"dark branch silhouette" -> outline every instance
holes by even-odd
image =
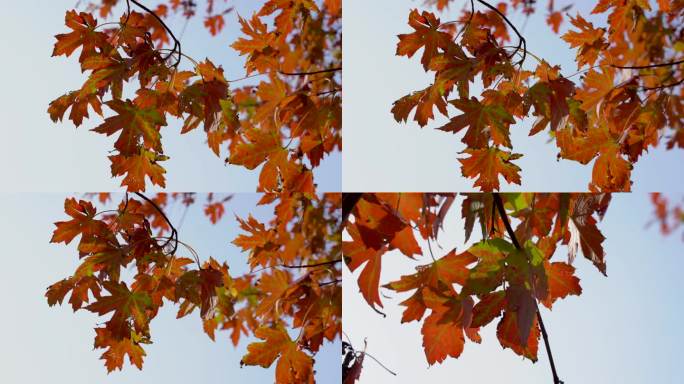
[[[127,16],[124,25],[126,24],[130,16],[130,2],[136,5],[150,14],[156,19],[169,34],[174,41],[174,47],[164,58],[165,61],[175,53],[179,54],[178,55],[177,59],[173,66],[176,67],[180,64],[182,53],[180,41],[177,39],[173,32],[163,20],[153,11],[142,4],[135,0],[127,0]]]
[[[289,72],[279,71],[279,73],[283,75],[294,76],[304,76],[316,74],[317,74],[340,71],[342,70],[342,67],[333,67],[335,68],[331,68],[322,70],[307,72]]]
[[[313,268],[320,266],[331,265],[338,263],[342,261],[341,259],[336,259],[338,260],[330,260],[322,262],[312,264],[292,265],[281,265],[281,267],[286,268],[294,269]]]
[[[522,58],[517,64],[521,66],[521,68],[526,58],[526,51],[527,53],[526,45],[526,41],[522,34],[518,30],[512,22],[501,12],[494,6],[482,0],[476,0],[481,4],[498,14],[513,30],[516,34],[519,40],[518,45],[515,52],[514,52],[507,57],[510,59],[522,49]]]
[[[178,235],[177,229],[175,227],[161,208],[153,201],[141,193],[139,192],[134,192],[137,196],[144,200],[152,206],[160,213],[171,229],[171,236],[167,240],[161,247],[164,248],[171,242],[174,242],[172,251],[169,253],[173,256],[176,252],[179,244]]]
[[[621,69],[645,69],[662,67],[673,66],[681,64],[684,64],[684,58],[683,60],[673,61],[672,62],[660,63],[646,65],[636,66],[626,66],[610,65],[614,68]]]

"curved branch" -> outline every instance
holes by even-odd
[[[166,60],[177,51],[178,55],[176,62],[173,66],[176,67],[180,64],[182,53],[180,41],[176,37],[173,32],[163,20],[153,11],[142,4],[135,0],[131,0],[129,1],[141,8],[153,16],[162,26],[170,35],[174,41],[174,46],[170,53],[163,59]],[[130,5],[127,0],[127,4],[129,5],[128,12],[130,16]]]
[[[483,0],[476,0],[481,4],[498,14],[513,30],[516,34],[519,40],[519,42],[515,52],[508,57],[509,59],[513,57],[518,51],[523,50],[523,54],[521,60],[517,64],[521,66],[524,62],[526,57],[526,41],[522,34],[518,30],[512,22],[500,11],[494,6],[490,4]]]
[[[177,250],[179,241],[178,238],[178,234],[177,230],[161,208],[154,202],[146,196],[139,192],[134,192],[136,196],[140,197],[155,208],[159,212],[170,227],[172,232],[170,237],[162,246],[162,248],[166,247],[172,240],[174,243],[173,248],[170,254],[175,254]]]

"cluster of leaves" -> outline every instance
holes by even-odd
[[[341,148],[341,0],[268,1],[249,19],[239,19],[244,35],[230,46],[241,55],[246,56],[245,68],[248,76],[234,80],[227,79],[222,68],[208,59],[197,61],[182,53],[180,42],[163,20],[173,13],[182,12],[188,18],[195,16],[195,3],[173,0],[152,10],[134,0],[126,0],[127,9],[117,22],[99,23],[91,13],[72,10],[66,13],[65,24],[72,32],[58,35],[52,56],[69,56],[80,49],[79,64],[88,77],[81,88],[67,93],[51,102],[48,111],[53,122],[61,121],[69,109],[68,119],[79,127],[92,111],[104,118],[103,104],[113,112],[92,131],[109,136],[118,135],[110,156],[112,177],[123,176],[122,185],[132,192],[144,190],[148,178],[153,185],[165,186],[165,170],[161,163],[168,159],[163,150],[161,129],[173,118],[182,120],[181,134],[190,132],[201,125],[206,133],[208,147],[219,157],[224,147],[228,152],[227,162],[252,170],[262,165],[257,191],[315,193],[312,168],[318,166],[324,156]],[[223,16],[231,7],[215,14],[215,0],[207,3],[207,17],[205,24],[212,34],[218,34],[225,23]],[[98,8],[101,16],[109,16],[118,0],[103,0],[91,7]],[[263,78],[258,84],[229,89],[229,83],[255,77]],[[185,59],[192,64],[191,70],[181,69]],[[131,9],[132,3],[142,9],[142,13]]]
[[[213,341],[216,330],[229,330],[232,343],[237,346],[242,337],[252,335],[261,340],[248,345],[241,364],[268,367],[276,362],[275,383],[314,383],[314,356],[324,342],[339,339],[341,332],[341,194],[328,194],[311,199],[302,194],[283,195],[265,194],[258,203],[274,205],[274,218],[264,224],[250,215],[247,219],[237,218],[243,231],[232,243],[248,253],[249,272],[239,276],[231,276],[228,264],[211,258],[202,262],[194,250],[179,239],[178,232],[163,211],[174,201],[189,206],[197,201],[193,194],[158,194],[152,200],[138,193],[139,199],[127,198],[114,210],[98,212],[92,202],[70,198],[65,201],[65,210],[70,220],[57,222],[51,242],[68,244],[80,236],[77,247],[81,263],[71,276],[50,286],[45,294],[49,305],[61,304],[67,297],[74,311],[85,310],[102,316],[111,315],[104,325],[96,327],[95,348],[105,349],[102,356],[108,371],[122,368],[126,355],[134,366],[142,369],[145,344],[151,343],[150,323],[165,303],[178,304],[177,318],[187,316],[197,309],[205,332]],[[203,210],[212,223],[218,222],[224,214],[227,198],[219,199],[210,194]],[[192,254],[191,258],[179,256],[179,246]],[[106,201],[110,196],[103,194],[101,200]]]
[[[434,74],[434,81],[430,86],[401,98],[394,103],[392,112],[397,122],[406,122],[414,111],[413,118],[422,128],[433,118],[435,109],[447,117],[451,116],[450,105],[461,112],[437,129],[455,134],[463,132],[464,156],[459,159],[463,176],[475,179],[474,185],[484,191],[500,190],[500,176],[510,183],[521,184],[520,168],[513,163],[523,155],[514,152],[510,136],[511,127],[519,121],[532,116],[534,120],[529,136],[546,130],[559,149],[559,158],[587,164],[593,161],[592,179],[588,187],[593,192],[630,191],[632,167],[648,149],[666,140],[667,149],[684,147],[683,97],[684,69],[681,14],[684,10],[684,0],[658,0],[656,6],[647,0],[600,0],[591,14],[607,14],[607,25],[599,28],[579,14],[569,19],[574,27],[561,37],[577,51],[576,60],[580,72],[564,77],[559,66],[551,64],[528,51],[525,39],[507,17],[511,10],[529,14],[535,11],[537,2],[518,0],[494,6],[482,0],[470,1],[458,20],[444,23],[432,12],[411,10],[408,23],[415,31],[400,35],[396,55],[411,57],[422,49],[421,63],[426,72]],[[555,33],[559,31],[562,15],[550,0],[548,5],[549,15],[547,21]],[[440,11],[454,1],[449,0],[430,0]],[[471,96],[471,83],[483,86],[479,97]],[[527,69],[524,64],[527,57],[537,60],[535,68]],[[511,28],[517,36],[518,44],[510,46]]]
[[[467,243],[477,222],[484,238],[460,253],[455,249],[438,258],[433,255],[430,242],[437,239],[445,217],[456,201],[456,194],[405,194],[378,193],[361,195],[354,205],[344,208],[350,212],[345,229],[349,237],[342,245],[346,265],[353,271],[359,269],[358,286],[367,303],[378,313],[383,306],[380,296],[380,278],[383,256],[394,249],[411,258],[425,257],[417,238],[428,243],[430,262],[416,267],[416,272],[381,286],[387,290],[412,294],[400,304],[405,307],[401,322],[423,321],[422,330],[424,352],[429,364],[441,363],[448,357],[458,358],[463,351],[466,337],[477,344],[481,342],[479,330],[498,318],[497,335],[500,345],[536,362],[540,333],[545,333],[538,309],[538,302],[550,309],[556,301],[570,295],[580,295],[582,291],[572,264],[579,250],[605,275],[606,269],[603,236],[597,226],[607,209],[611,198],[610,194],[465,194],[461,211],[465,223],[464,234]],[[552,260],[559,245],[567,245],[567,261]]]
[[[663,235],[668,235],[677,231],[684,223],[684,202],[674,203],[661,193],[651,193],[651,199],[654,209],[654,217],[659,226],[660,230]]]

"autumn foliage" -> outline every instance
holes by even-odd
[[[260,166],[258,191],[269,192],[291,191],[313,193],[316,187],[312,172],[326,155],[341,149],[341,0],[265,1],[259,11],[247,18],[238,17],[243,35],[230,45],[245,59],[245,73],[229,74],[209,59],[194,59],[183,53],[181,43],[164,21],[176,13],[188,18],[197,16],[196,2],[171,0],[151,9],[137,1],[100,0],[89,7],[103,18],[110,18],[117,4],[125,4],[124,12],[110,22],[99,22],[91,12],[67,11],[65,21],[68,32],[57,35],[52,56],[70,56],[78,51],[78,61],[87,78],[83,85],[51,102],[48,111],[53,121],[60,121],[66,116],[77,128],[94,113],[100,116],[101,124],[92,129],[96,133],[117,137],[110,159],[112,176],[123,178],[121,183],[129,192],[144,191],[147,181],[161,187],[165,186],[164,152],[162,134],[171,120],[180,120],[182,134],[201,128],[206,133],[207,147],[218,156],[227,151],[225,162],[253,170]],[[218,35],[225,24],[225,16],[234,9],[215,0],[208,0],[204,23],[211,35]],[[252,78],[258,78],[258,84],[238,86],[232,84]]]
[[[108,371],[122,368],[125,359],[142,370],[146,344],[153,343],[150,323],[165,305],[175,307],[179,318],[197,312],[204,331],[213,340],[218,329],[228,332],[235,347],[243,337],[252,336],[260,340],[250,343],[240,364],[267,367],[275,364],[275,383],[314,383],[314,357],[324,343],[339,339],[341,331],[341,194],[330,194],[309,198],[302,194],[282,195],[264,194],[258,203],[273,206],[273,218],[266,223],[251,217],[237,218],[243,233],[231,241],[245,253],[249,272],[241,275],[231,274],[230,264],[246,262],[233,256],[222,262],[196,253],[164,213],[164,208],[176,203],[189,207],[200,203],[194,194],[157,194],[154,198],[126,196],[113,210],[99,210],[95,208],[113,197],[101,193],[101,204],[69,197],[65,202],[66,220],[57,222],[51,242],[68,244],[76,240],[77,256],[82,262],[72,275],[50,286],[45,294],[49,305],[61,304],[67,299],[74,311],[84,310],[98,314],[107,320],[95,329],[95,348],[103,350],[102,358]],[[214,225],[220,220],[231,198],[209,194],[203,210]]]
[[[508,17],[517,11],[529,15],[544,8],[540,2],[519,0],[494,4],[484,1],[427,0],[425,4],[435,6],[442,15],[448,7],[466,5],[457,20],[443,21],[433,12],[412,10],[408,18],[410,33],[399,34],[396,55],[408,57],[419,55],[424,70],[434,76],[433,84],[398,99],[391,110],[398,123],[414,119],[421,127],[428,125],[437,112],[450,118],[449,122],[436,129],[462,135],[463,148],[459,160],[463,177],[474,179],[474,186],[483,191],[499,190],[501,177],[509,184],[521,184],[520,169],[514,162],[523,155],[515,152],[509,135],[517,123],[530,118],[533,122],[529,136],[545,131],[559,149],[558,158],[586,164],[593,162],[592,178],[588,186],[591,192],[629,191],[632,185],[631,172],[636,162],[651,148],[663,143],[668,149],[684,147],[684,129],[682,120],[684,69],[681,16],[684,6],[683,0],[634,1],[618,0],[598,0],[590,15],[571,14],[572,2],[562,8],[557,7],[558,1],[549,0],[546,7],[548,27],[557,34],[565,18],[571,23],[570,29],[560,37],[576,52],[577,73],[571,68],[562,69],[550,59],[540,58],[527,50],[527,41]],[[590,16],[602,21],[592,22]]]
[[[481,239],[463,250],[454,249],[441,254],[433,253],[432,243],[447,234],[441,230],[444,219],[460,199],[455,194],[383,193],[366,193],[358,196],[344,207],[347,217],[345,231],[348,236],[343,243],[343,252],[346,265],[358,276],[358,287],[369,306],[382,315],[381,289],[409,295],[401,304],[405,308],[400,322],[421,322],[422,345],[429,365],[443,362],[448,358],[458,358],[463,351],[466,340],[481,343],[480,329],[496,322],[497,338],[503,347],[533,361],[537,360],[540,336],[545,331],[538,304],[550,309],[559,300],[571,295],[579,295],[583,292],[573,264],[579,253],[592,262],[601,273],[606,274],[604,238],[597,225],[607,211],[611,198],[611,194],[552,194],[548,193],[496,194],[464,194],[460,209],[464,224],[463,232],[466,244],[474,235],[474,231],[481,232]],[[425,260],[424,264],[395,281],[381,282],[380,278],[384,257],[391,251],[397,251],[407,257]]]

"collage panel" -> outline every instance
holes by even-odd
[[[683,3],[679,0],[611,1],[587,1],[381,0],[377,1],[347,0],[345,4],[345,49],[347,92],[344,105],[345,139],[343,186],[345,191],[596,191],[605,192],[682,190],[682,178],[669,176],[682,173],[684,134],[682,121],[684,73],[681,39]]]
[[[252,383],[340,383],[341,315],[341,194],[323,194],[310,198],[303,195],[200,193],[67,193],[2,193],[0,203],[3,215],[0,225],[8,263],[0,280],[7,314],[0,321],[5,333],[2,378],[4,383],[70,382],[75,383],[224,382],[228,379]]]
[[[16,1],[2,15],[0,47],[16,59],[2,61],[3,72],[9,74],[0,107],[13,139],[0,142],[0,157],[4,191],[86,191],[141,190],[262,192],[297,191],[337,192],[341,190],[341,75],[342,49],[341,0],[323,0],[294,2],[211,0],[189,1],[163,0]],[[36,13],[36,2],[43,8]]]
[[[682,377],[677,349],[684,338],[678,327],[682,315],[679,271],[684,267],[682,256],[684,198],[681,193],[660,194],[520,193],[365,193],[344,195],[343,214],[343,251],[346,267],[343,273],[343,344],[349,357],[343,368],[344,383],[480,382],[485,383],[574,383],[581,382],[614,383],[679,383]]]
[[[340,384],[441,382],[512,383],[681,383],[679,351],[684,336],[678,329],[684,217],[684,182],[681,176],[684,142],[684,0],[257,0],[36,0],[7,4],[1,16],[4,86],[0,101],[7,134],[0,142],[0,232],[9,264],[0,273],[0,288],[7,315],[0,319],[5,338],[0,353],[0,383],[211,383]],[[343,104],[343,61],[348,92]]]

